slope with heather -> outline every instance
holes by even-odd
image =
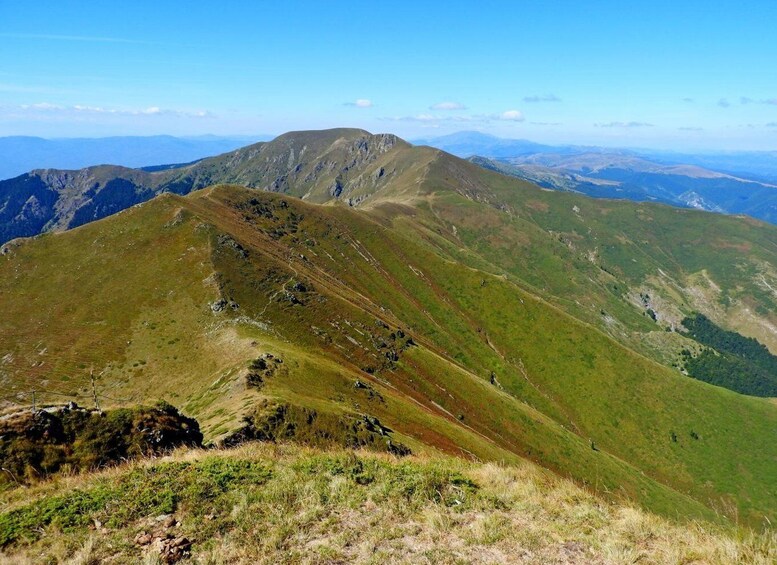
[[[575,195],[555,195],[530,184],[485,171],[437,150],[411,146],[392,135],[372,135],[360,130],[337,129],[317,132],[294,132],[183,168],[153,172],[105,166],[73,171],[42,170],[1,183],[0,239],[74,227],[111,214],[164,192],[182,193],[225,181],[296,196],[318,203],[346,203],[355,207],[376,209],[382,203],[408,204],[437,215],[426,220],[432,235],[445,238],[435,244],[464,248],[479,269],[488,263],[500,274],[509,272],[574,315],[595,324],[629,346],[635,342],[631,333],[677,327],[684,316],[696,310],[775,349],[775,250],[773,231],[758,223],[625,202],[595,201]],[[643,343],[643,352],[671,365],[683,344],[656,331]],[[657,317],[658,325],[635,319],[635,315]],[[706,241],[707,227],[716,236]]]
[[[675,332],[684,316],[699,311],[719,323],[759,340],[774,351],[777,301],[777,233],[772,226],[746,217],[732,217],[654,204],[592,199],[573,194],[550,191],[491,172],[441,153],[431,166],[424,182],[426,192],[435,194],[425,207],[434,219],[426,233],[462,261],[513,277],[579,318],[593,324],[630,347],[641,347],[644,353],[670,365],[685,338]],[[468,179],[469,193],[455,188],[463,184],[460,179]]]
[[[217,187],[182,197],[169,194],[106,220],[11,246],[0,268],[0,288],[4,299],[2,387],[9,401],[24,402],[32,390],[49,401],[67,397],[89,402],[91,369],[98,375],[97,389],[104,402],[126,403],[166,398],[200,420],[207,438],[217,439],[240,427],[241,418],[266,401],[306,407],[317,412],[377,418],[415,452],[431,449],[489,460],[514,461],[525,456],[604,493],[625,495],[662,514],[711,517],[734,512],[753,525],[774,514],[774,448],[767,439],[777,423],[777,409],[768,401],[743,397],[685,377],[634,352],[551,303],[553,287],[542,288],[526,273],[493,269],[508,253],[489,255],[476,242],[455,246],[472,229],[459,220],[456,231],[447,223],[457,208],[493,222],[491,214],[502,214],[509,222],[521,221],[520,214],[493,206],[500,186],[457,182],[453,191],[436,185],[440,159],[430,162],[414,195],[387,193],[367,211],[321,206],[238,187]],[[267,353],[283,362],[258,388],[246,380],[249,363]],[[635,327],[649,323],[626,300],[617,299]],[[468,169],[458,168],[442,170],[450,179]],[[526,233],[541,237],[536,226]]]

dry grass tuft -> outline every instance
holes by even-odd
[[[194,540],[192,562],[211,565],[241,563],[655,563],[764,564],[777,562],[777,537],[774,532],[757,533],[700,522],[676,523],[630,506],[611,504],[532,465],[475,464],[444,457],[413,457],[402,459],[367,452],[323,451],[286,445],[254,444],[227,451],[185,451],[161,460],[131,464],[91,476],[67,477],[18,492],[3,493],[4,513],[0,515],[0,533],[8,537],[11,524],[30,529],[30,540],[20,536],[6,545],[0,563],[158,563],[160,557],[133,544],[134,536],[153,522],[158,511],[153,508],[118,521],[112,514],[117,505],[128,504],[121,486],[131,477],[152,476],[164,482],[164,473],[178,473],[170,479],[180,533]],[[90,524],[60,529],[53,524],[35,523],[35,508],[56,496],[87,495],[97,489],[114,489],[116,496],[105,506],[90,510]],[[141,486],[133,485],[132,497],[148,496]],[[24,515],[28,521],[10,519]]]

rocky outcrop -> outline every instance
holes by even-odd
[[[333,446],[355,449],[363,448],[378,451],[384,451],[400,456],[410,455],[411,451],[408,447],[392,438],[393,430],[382,424],[378,418],[368,415],[343,414],[337,415],[290,404],[278,404],[265,400],[253,413],[245,417],[245,426],[222,441],[222,446],[234,446],[249,441],[290,441],[312,446]]]
[[[203,437],[196,420],[186,417],[169,404],[161,403],[154,407],[141,407],[111,410],[105,413],[82,408],[71,402],[66,405],[32,411],[26,410],[0,417],[0,459],[4,473],[0,477],[0,483],[7,482],[21,483],[33,481],[55,473],[64,468],[87,470],[114,464],[132,457],[161,454],[180,446],[201,446]]]
[[[137,534],[134,539],[135,544],[150,554],[156,554],[162,563],[175,563],[190,556],[193,542],[177,531],[181,524],[173,515],[163,515],[156,518],[157,526],[150,530],[144,530]]]

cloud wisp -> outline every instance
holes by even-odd
[[[215,117],[212,113],[203,110],[193,111],[166,109],[156,106],[136,109],[126,108],[112,108],[79,104],[67,106],[45,102],[30,104],[23,104],[14,109],[27,113],[35,113],[43,115],[71,116],[98,115],[131,116],[167,116],[193,118],[200,118]]]
[[[758,99],[746,96],[741,96],[738,101],[740,105],[758,104],[773,105],[777,105],[777,98]],[[733,105],[727,98],[722,98],[718,101],[717,105],[721,107],[727,108]]]
[[[369,99],[356,99],[355,101],[343,103],[346,106],[358,108],[370,108],[374,106],[373,102]]]
[[[111,43],[138,44],[155,44],[151,42],[131,39],[118,37],[98,36],[63,35],[59,34],[40,34],[18,33],[0,33],[0,38],[34,40],[82,42]]]
[[[382,120],[400,122],[411,122],[428,124],[443,123],[469,123],[479,121],[477,116],[459,115],[439,115],[423,113],[411,116],[387,117],[381,118]]]
[[[451,111],[466,110],[467,108],[465,105],[458,102],[450,101],[444,101],[432,105],[428,109],[435,111]]]
[[[523,101],[527,103],[557,102],[561,102],[560,98],[553,94],[546,94],[544,95],[536,95],[524,97]]]
[[[472,115],[464,114],[438,114],[424,113],[411,116],[389,117],[379,118],[385,121],[418,123],[428,127],[438,127],[443,124],[472,124],[483,125],[498,121],[507,122],[521,122],[525,121],[524,114],[518,110],[511,109],[500,113],[486,114],[476,114]]]
[[[618,121],[612,121],[614,122],[602,123],[598,123],[594,124],[595,127],[606,128],[633,128],[650,127],[654,127],[654,124],[649,123],[645,122],[633,121],[626,122]]]
[[[769,105],[777,105],[777,98],[765,99],[761,99],[759,100],[748,97],[740,97],[740,104],[745,105],[755,103]]]
[[[18,84],[0,83],[0,92],[31,94],[37,94],[50,95],[63,92],[63,91],[47,87],[37,86],[31,86]]]

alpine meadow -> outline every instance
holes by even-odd
[[[736,129],[729,120],[770,120],[777,84],[724,60],[722,73],[739,78],[748,96],[693,94],[716,84],[677,70],[692,53],[702,72],[713,55],[700,55],[688,41],[709,42],[729,16],[741,29],[759,30],[776,10],[767,3],[710,10],[688,40],[663,33],[684,31],[688,5],[664,22],[671,5],[591,7],[592,33],[612,32],[624,42],[621,55],[580,34],[581,7],[526,6],[528,20],[518,25],[517,7],[462,7],[333,5],[339,16],[310,1],[214,12],[198,3],[158,8],[163,21],[144,19],[145,5],[119,6],[124,22],[114,22],[103,6],[77,19],[59,6],[0,6],[0,42],[19,46],[29,68],[0,49],[0,136],[4,170],[30,169],[0,183],[0,563],[777,563],[777,227],[774,125]],[[602,89],[644,84],[645,93],[595,104],[581,70],[560,53],[584,63]],[[456,29],[484,43],[442,51]],[[361,31],[364,42],[357,54],[338,42]],[[753,58],[760,35],[736,32]],[[291,42],[284,64],[270,56],[274,47]],[[439,19],[422,29],[399,15]],[[632,36],[616,26],[616,13],[637,27]],[[392,31],[400,35],[391,49],[374,39]],[[75,72],[71,90],[51,64]],[[538,60],[509,63],[521,46]],[[215,35],[194,46],[207,18]],[[323,30],[335,26],[343,36],[330,45]],[[58,163],[91,163],[80,169],[56,168]],[[663,32],[649,45],[642,33]],[[676,63],[656,45],[679,54]]]

